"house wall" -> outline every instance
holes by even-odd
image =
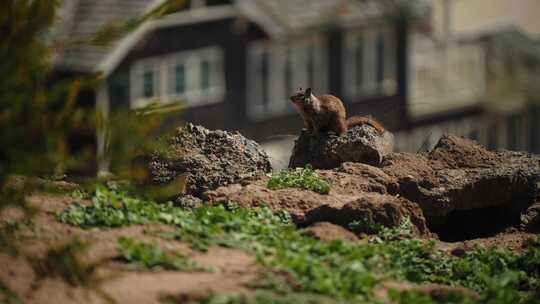
[[[538,142],[540,142],[539,115],[532,99],[527,93],[507,85],[511,79],[505,78],[499,81],[492,71],[509,58],[494,58],[486,41],[478,40],[460,45],[455,38],[474,37],[484,32],[496,32],[512,26],[524,31],[534,37],[540,35],[540,23],[535,15],[540,8],[540,2],[532,0],[515,1],[493,0],[438,0],[431,2],[433,6],[432,35],[422,37],[416,36],[412,39],[409,86],[411,91],[408,98],[411,123],[405,130],[396,134],[396,145],[399,151],[415,152],[425,142],[432,145],[442,132],[449,132],[478,140],[482,144],[491,149],[525,150],[538,153]],[[503,71],[502,76],[514,77]]]
[[[222,20],[178,27],[163,28],[148,34],[126,57],[109,78],[109,89],[110,101],[112,109],[129,107],[130,95],[130,69],[135,62],[148,58],[155,58],[182,51],[199,49],[211,46],[222,49],[225,75],[225,95],[220,102],[204,105],[185,108],[179,114],[178,121],[187,121],[204,125],[210,128],[218,128],[228,130],[243,128],[246,98],[245,94],[246,46],[250,41],[264,37],[264,33],[253,25],[242,20],[229,18]]]
[[[247,52],[252,42],[268,40],[267,36],[255,25],[239,19],[227,19],[223,20],[185,26],[161,29],[149,34],[141,41],[135,47],[111,75],[108,82],[111,108],[129,108],[130,92],[130,69],[135,62],[147,58],[156,58],[177,52],[213,46],[218,46],[223,50],[225,70],[226,92],[222,102],[186,108],[179,113],[178,120],[201,124],[213,129],[238,130],[246,136],[261,141],[267,141],[281,135],[295,135],[302,126],[301,120],[294,110],[266,119],[251,119],[247,114],[247,105],[250,101],[247,95]],[[396,88],[391,95],[381,95],[346,97],[342,97],[348,109],[349,115],[361,114],[374,116],[380,120],[390,129],[401,129],[405,122],[405,100],[402,87],[407,80],[397,74],[406,74],[402,71],[396,73]],[[327,44],[328,80],[328,93],[340,96],[344,96],[343,87],[343,47],[346,31],[362,31],[362,28],[352,29],[334,28],[320,34]],[[404,53],[407,49],[402,45],[406,40],[399,36],[400,30],[391,28],[392,36],[396,48],[392,60],[397,70],[406,68],[405,64],[398,62],[398,58],[405,58]],[[169,123],[173,123],[175,119],[171,119]]]
[[[450,29],[453,34],[473,34],[481,31],[499,28],[510,25],[515,25],[529,34],[536,36],[540,35],[540,20],[537,13],[540,12],[540,2],[536,0],[519,0],[513,1],[505,0],[436,0],[432,1],[433,9],[433,26],[437,34],[444,34],[445,14],[445,2],[450,1]]]

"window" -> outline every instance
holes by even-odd
[[[363,79],[363,69],[364,71],[363,64],[364,66],[363,57],[363,44],[362,39],[360,36],[357,41],[357,48],[353,49],[355,57],[355,80],[356,88],[361,88],[364,86]]]
[[[540,106],[536,105],[533,105],[528,112],[528,124],[529,128],[528,133],[529,141],[528,139],[529,147],[529,152],[540,153]]]
[[[177,63],[175,67],[175,75],[174,79],[175,83],[175,94],[180,95],[184,95],[186,91],[186,75],[185,65],[181,63]]]
[[[225,93],[224,68],[222,51],[214,46],[209,48],[186,51],[163,56],[153,59],[146,59],[133,65],[131,73],[131,108],[143,107],[153,101],[168,103],[180,101],[189,106],[194,106],[217,102],[221,100]]]
[[[491,124],[493,125],[489,125],[487,132],[488,132],[487,137],[487,148],[490,150],[497,150],[498,146],[498,128],[496,124]]]
[[[294,111],[294,107],[290,103],[289,98],[298,87],[312,87],[315,92],[326,92],[328,71],[326,58],[327,54],[326,43],[322,37],[314,37],[295,42],[278,44],[269,44],[265,42],[256,42],[251,45],[248,52],[248,94],[249,98],[248,113],[253,120],[262,119]]]
[[[153,59],[147,59],[140,61],[133,65],[130,76],[130,81],[131,107],[134,108],[146,106],[148,104],[157,100],[160,96],[159,91],[160,81],[159,66],[159,62]]]
[[[210,63],[208,60],[205,60],[201,61],[201,90],[206,93],[210,88],[210,77],[211,77],[210,73],[211,73],[210,67]]]
[[[143,97],[148,98],[150,98],[154,96],[154,85],[153,81],[154,77],[153,71],[145,71],[143,74]]]
[[[388,30],[370,30],[368,29],[361,32],[352,32],[347,34],[344,41],[343,59],[344,87],[344,92],[350,97],[367,97],[381,95],[391,95],[396,93],[396,72],[395,63],[396,59],[395,44],[395,37],[393,32]]]
[[[521,147],[519,147],[521,133],[520,131],[520,127],[521,123],[520,118],[518,114],[512,114],[507,117],[507,148],[510,150],[517,150]]]
[[[213,47],[210,48],[188,51],[172,54],[168,56],[169,67],[175,67],[167,73],[173,76],[173,81],[170,82],[167,90],[169,103],[179,99],[184,102],[189,106],[199,105],[217,102],[224,96],[225,90],[225,86],[223,60],[223,56],[220,49]]]

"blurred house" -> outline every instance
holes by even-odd
[[[346,104],[349,114],[372,114],[396,134],[396,149],[404,151],[414,151],[431,146],[442,132],[450,132],[475,138],[492,148],[526,149],[540,153],[539,130],[540,114],[533,79],[538,75],[538,24],[534,18],[526,18],[516,11],[508,18],[503,10],[491,13],[486,9],[473,17],[467,9],[468,2],[479,8],[497,6],[490,0],[420,1],[409,7],[408,16],[392,15],[375,2],[352,0],[190,0],[183,8],[160,19],[150,20],[126,35],[122,35],[106,46],[70,46],[55,55],[55,70],[57,77],[99,72],[106,78],[102,86],[83,95],[86,102],[106,113],[119,109],[135,109],[153,102],[168,104],[181,101],[184,107],[174,120],[191,122],[213,128],[239,131],[246,136],[262,142],[278,167],[286,166],[291,145],[303,124],[287,98],[299,87],[312,87],[315,93],[330,93],[340,97]],[[67,0],[60,13],[61,21],[54,34],[62,40],[74,40],[88,38],[112,22],[122,22],[141,15],[162,4],[166,0]],[[105,154],[105,134],[97,131],[96,145],[99,155]],[[511,3],[529,13],[527,5],[539,6],[532,0]],[[491,21],[502,16],[507,27]],[[430,23],[432,31],[425,31]]]
[[[540,44],[540,24],[535,12],[540,11],[540,2],[532,0],[514,1],[494,0],[442,0],[432,2],[432,31],[428,34],[416,33],[410,36],[410,49],[407,105],[410,125],[398,132],[396,145],[398,150],[411,151],[431,147],[444,131],[472,138],[492,149],[525,150],[540,154]]]
[[[388,128],[400,129],[406,121],[406,73],[407,30],[404,23],[389,22],[379,7],[354,0],[192,0],[186,2],[185,8],[159,19],[148,21],[134,31],[114,41],[106,47],[84,46],[67,47],[54,58],[56,74],[66,77],[82,73],[101,72],[106,79],[101,87],[84,97],[105,113],[122,108],[135,109],[152,102],[165,104],[182,101],[185,107],[177,117],[179,121],[188,121],[214,128],[239,131],[246,136],[262,142],[278,143],[267,147],[278,156],[290,144],[303,125],[287,98],[299,87],[313,87],[315,94],[330,93],[341,97],[347,105],[349,114],[370,114],[379,118]],[[163,3],[163,0],[73,0],[64,5],[60,13],[61,21],[56,34],[66,40],[84,39],[89,37],[111,22],[121,22],[140,15]],[[105,152],[105,134],[97,134],[97,149],[101,155]]]

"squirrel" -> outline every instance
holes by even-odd
[[[331,131],[338,135],[345,133],[350,128],[365,124],[372,126],[380,134],[384,133],[385,129],[382,124],[370,116],[353,116],[347,119],[346,110],[343,103],[338,97],[331,95],[324,95],[316,96],[312,94],[311,88],[307,88],[305,91],[299,88],[295,95],[291,96],[290,98],[304,121],[306,129],[318,135]]]

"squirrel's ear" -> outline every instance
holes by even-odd
[[[312,89],[310,88],[308,88],[306,89],[304,94],[306,95],[304,96],[311,96],[312,92]]]

